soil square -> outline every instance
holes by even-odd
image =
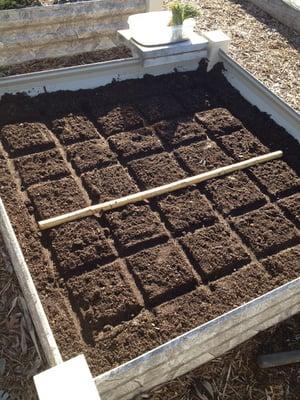
[[[28,189],[28,194],[37,214],[40,219],[45,219],[79,209],[88,206],[83,195],[74,179],[71,177],[67,177],[60,180],[47,183],[40,184],[33,186]]]
[[[220,212],[226,215],[240,213],[248,211],[252,208],[261,206],[266,202],[266,198],[263,194],[247,176],[244,172],[237,172],[220,178],[206,181],[205,188],[208,194]]]
[[[152,124],[161,120],[169,119],[185,114],[183,109],[173,96],[169,95],[163,96],[156,96],[144,99],[137,104],[143,115],[144,115],[148,122]]]
[[[300,277],[300,244],[298,246],[288,249],[274,255],[268,257],[261,262],[265,268],[271,276],[274,284],[281,285],[289,281]]]
[[[299,190],[300,186],[300,179],[297,175],[284,161],[280,160],[275,160],[259,165],[250,168],[251,173],[253,174],[258,183],[268,194],[274,198],[288,194],[294,191]]]
[[[1,138],[5,147],[11,156],[19,156],[36,152],[48,149],[54,146],[54,142],[49,131],[45,125],[40,123],[22,123],[18,124],[13,124],[4,126],[1,131]]]
[[[300,237],[296,229],[290,221],[284,217],[283,213],[280,211],[273,204],[268,204],[257,210],[252,211],[240,217],[233,218],[233,224],[238,232],[256,255],[260,257],[278,251],[282,248],[298,241]]]
[[[273,287],[270,276],[263,266],[258,263],[252,263],[241,268],[229,276],[226,276],[218,280],[213,282],[209,285],[212,290],[217,301],[232,308],[236,307],[244,301],[249,301],[267,292]]]
[[[176,94],[176,97],[180,103],[189,114],[193,113],[192,114],[212,108],[216,102],[216,99],[211,96],[207,89],[199,87],[201,88],[190,89],[185,91],[181,91]]]
[[[215,304],[213,294],[207,286],[201,285],[193,291],[176,298],[172,300],[157,306],[154,310],[157,317],[157,324],[161,333],[166,335],[168,337],[174,338],[214,318],[228,310],[228,305],[227,307],[221,303],[219,304]],[[188,312],[188,319],[186,317]]]
[[[198,228],[209,225],[215,222],[217,218],[208,200],[196,190],[185,190],[178,192],[170,193],[157,202],[159,209],[165,221],[167,228],[174,234],[184,233],[192,229]]]
[[[134,276],[138,286],[145,298],[147,304],[154,305],[192,289],[196,284],[196,280],[191,270],[191,267],[181,249],[173,242],[170,242],[165,244],[145,250],[127,258],[127,262],[130,271]]]
[[[135,295],[121,266],[119,261],[114,262],[104,266],[100,266],[94,270],[68,280],[67,285],[72,300],[79,313],[84,324],[93,329],[100,329],[107,325],[115,325],[129,319],[132,319],[140,310],[142,306]]]
[[[78,174],[93,169],[97,167],[101,168],[112,164],[116,162],[116,156],[110,149],[106,140],[102,138],[98,140],[91,140],[80,143],[74,144],[67,148],[67,155],[73,166]]]
[[[79,269],[92,263],[103,263],[111,260],[116,256],[116,252],[110,240],[106,238],[104,230],[95,218],[87,218],[76,221],[67,223],[51,230],[49,234],[53,251],[61,272],[62,274],[66,274],[78,268]]]
[[[203,126],[208,130],[208,132],[212,134],[217,137],[223,135],[236,131],[242,128],[242,123],[230,113],[227,109],[223,108],[216,108],[211,110],[200,112],[195,115],[195,119]]]
[[[180,148],[174,152],[175,156],[179,159],[184,168],[193,175],[199,174],[217,168],[227,165],[232,164],[232,159],[228,156],[213,142],[209,141],[195,143],[189,146],[185,146]]]
[[[155,213],[146,205],[135,205],[131,204],[118,211],[112,211],[105,214],[107,220],[113,236],[121,252],[131,249],[142,249],[147,244],[156,244],[167,239],[168,235],[163,225]]]
[[[23,185],[26,187],[36,183],[39,183],[44,181],[63,177],[70,174],[70,172],[63,158],[57,150],[53,149],[50,150],[25,156],[15,159],[15,164],[21,178]]]
[[[94,202],[103,202],[107,201],[128,195],[134,193],[138,192],[138,189],[127,172],[122,166],[118,165],[113,165],[108,167],[97,170],[97,169],[83,174],[82,176],[83,182],[90,196]]]
[[[279,206],[283,209],[286,214],[295,224],[299,229],[300,225],[300,193],[296,193],[296,194],[278,201]]]
[[[223,275],[228,274],[238,268],[250,261],[250,258],[244,249],[240,241],[234,237],[228,228],[224,225],[219,223],[209,227],[200,229],[191,234],[188,234],[179,241],[193,260],[199,273],[205,276],[206,279],[211,280],[215,279]]]
[[[120,133],[110,137],[109,142],[114,151],[123,159],[134,158],[148,155],[152,153],[162,151],[162,145],[159,139],[155,134],[154,130],[148,127],[145,127],[132,131]]]
[[[219,139],[222,145],[226,150],[235,160],[239,161],[244,160],[264,154],[265,154],[271,151],[258,140],[252,133],[245,129],[243,129],[228,135],[224,136]]]
[[[157,134],[167,148],[174,147],[185,144],[188,144],[195,141],[203,140],[207,139],[206,131],[201,125],[196,122],[191,118],[182,118],[178,119],[169,121],[162,121],[155,124],[154,128]]]
[[[138,183],[143,189],[148,189],[160,186],[164,184],[174,182],[178,180],[182,179],[187,176],[184,171],[180,167],[175,158],[172,154],[166,153],[162,153],[155,155],[146,157],[138,160],[132,161],[128,164],[130,172],[132,172]]]
[[[117,106],[108,111],[105,115],[97,116],[96,114],[97,122],[98,126],[100,127],[101,131],[105,136],[109,136],[117,133],[129,131],[143,126],[144,122],[142,117],[138,111],[135,106],[129,104]]]
[[[65,144],[69,144],[85,140],[91,139],[95,139],[99,138],[99,134],[96,129],[92,122],[88,120],[85,116],[77,115],[69,115],[69,116],[53,121],[52,126],[53,131],[59,139],[61,143]]]

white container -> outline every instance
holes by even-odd
[[[172,15],[171,11],[160,11],[158,12],[153,12],[137,14],[130,16],[128,19],[129,28],[131,33],[131,37],[138,43],[144,46],[159,46],[181,41],[188,40],[195,27],[195,20],[191,18],[184,21],[183,25],[175,26],[169,26],[172,19]]]

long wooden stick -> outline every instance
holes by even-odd
[[[40,230],[44,230],[69,222],[101,212],[117,208],[151,198],[187,187],[204,181],[231,173],[240,170],[281,157],[283,155],[282,151],[277,151],[267,154],[251,158],[250,159],[219,168],[167,184],[154,188],[105,202],[74,211],[38,222]]]

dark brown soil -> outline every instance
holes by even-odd
[[[261,265],[255,264],[248,264],[232,274],[209,284],[209,286],[200,285],[196,290],[161,305],[155,308],[156,313],[159,321],[163,321],[160,326],[164,329],[172,331],[171,337],[175,337],[182,334],[193,327],[200,325],[206,322],[219,312],[224,313],[240,304],[243,300],[242,299],[250,300],[249,293],[256,293],[257,296],[268,291],[272,286],[269,275]],[[186,318],[187,309],[189,318]]]
[[[45,125],[40,123],[19,123],[21,124],[8,125],[3,127],[1,131],[1,136],[2,142],[9,154],[15,156],[19,156],[32,153],[36,151],[46,150],[54,146],[54,142],[50,135],[50,133]]]
[[[220,138],[220,142],[222,147],[237,161],[245,160],[254,157],[270,152],[270,150],[265,146],[251,133],[247,129],[243,129],[228,135],[224,136]]]
[[[135,106],[131,105],[120,105],[111,109],[103,115],[102,109],[96,111],[96,115],[97,123],[101,131],[105,136],[109,136],[121,132],[125,132],[134,129],[142,127],[144,123],[142,118]],[[101,116],[97,117],[99,112]]]
[[[102,138],[98,140],[91,140],[80,143],[73,144],[67,148],[67,156],[70,161],[78,174],[96,168],[101,168],[115,163],[117,159],[115,154],[111,151],[106,141]]]
[[[216,104],[216,98],[205,88],[200,86],[200,87],[192,89],[180,91],[176,93],[176,97],[180,103],[185,109],[189,114],[198,112],[210,109],[210,108],[214,108],[214,104]]]
[[[212,318],[216,314],[216,310],[222,314],[227,311],[228,308],[212,296],[212,293],[208,286],[200,285],[197,289],[170,301],[162,304],[155,308],[155,313],[157,317],[158,327],[161,331],[162,334],[167,336],[167,332],[169,329],[169,337],[174,338],[188,331],[194,327],[203,324]],[[188,313],[188,319],[186,317]]]
[[[142,189],[148,189],[179,180],[185,177],[184,171],[180,168],[173,155],[168,153],[161,153],[161,154],[150,156],[139,160],[133,161],[128,164],[130,170],[133,174],[137,181],[139,185]]]
[[[270,256],[263,260],[262,264],[265,268],[272,278],[273,284],[280,285],[285,283],[300,276],[300,246],[298,246],[291,248],[274,255]]]
[[[20,175],[22,182],[25,187],[33,184],[38,183],[56,178],[60,178],[70,174],[70,173],[60,153],[57,150],[54,149],[42,152],[15,159],[15,164],[16,168]]]
[[[122,160],[143,157],[155,152],[159,152],[163,149],[160,141],[156,135],[153,129],[146,127],[124,133],[117,134],[109,138],[109,142],[114,151],[120,156]]]
[[[28,189],[28,194],[38,218],[45,219],[79,209],[87,206],[85,199],[79,187],[73,178],[69,177],[57,181],[40,184],[33,186]]]
[[[297,227],[300,228],[300,194],[296,192],[296,194],[278,201],[278,204]]]
[[[232,163],[232,159],[225,154],[214,142],[210,141],[206,141],[193,144],[189,146],[183,147],[175,151],[175,155],[187,171],[193,175],[199,174],[207,171],[213,169],[228,165]]]
[[[99,134],[92,123],[86,117],[78,115],[71,115],[64,118],[57,120],[53,121],[52,128],[53,132],[57,135],[62,144],[68,144],[90,139],[99,139]]]
[[[138,106],[144,116],[149,123],[153,123],[157,122],[161,120],[173,118],[181,115],[185,112],[183,109],[173,96],[160,96],[156,97],[146,98],[137,104]]]
[[[242,128],[242,123],[230,113],[227,109],[221,108],[217,108],[215,109],[196,113],[195,118],[208,132],[216,137],[224,135],[238,130]]]
[[[126,250],[134,248],[138,249],[143,247],[144,245],[155,244],[167,239],[167,233],[156,214],[146,205],[141,205],[139,206],[131,204],[120,210],[108,212],[105,217],[107,221],[117,245],[121,252],[126,252]]]
[[[266,193],[274,198],[277,198],[286,195],[288,195],[294,192],[299,191],[300,185],[300,179],[294,171],[284,161],[280,160],[273,160],[273,161],[253,167],[250,170],[254,177],[257,182],[260,186]]]
[[[226,276],[214,282],[210,283],[210,287],[214,294],[214,296],[218,302],[233,308],[240,304],[242,299],[249,301],[250,299],[249,293],[256,293],[257,297],[270,290],[273,286],[269,275],[263,267],[259,263],[254,263],[244,267],[233,273],[230,277]]]
[[[238,172],[221,178],[213,179],[207,182],[205,186],[207,193],[220,212],[226,215],[232,214],[233,215],[242,213],[258,207],[262,205],[266,202],[266,198],[263,194],[247,176],[244,172]]]
[[[183,293],[192,289],[196,284],[196,279],[192,272],[192,268],[181,249],[174,242],[170,242],[147,250],[145,250],[127,258],[127,263],[136,281],[139,288],[144,296],[147,303],[152,306],[167,300],[171,297],[175,297]]]
[[[196,268],[206,279],[213,280],[240,267],[250,261],[250,257],[249,256],[243,247],[241,241],[235,238],[226,226],[222,224],[215,224],[215,225],[197,230],[194,233],[185,235],[180,241],[195,264]]]
[[[58,344],[65,359],[84,352],[95,375],[117,366],[133,358],[278,286],[299,275],[299,233],[296,220],[298,197],[291,197],[299,190],[299,144],[268,118],[246,102],[225,81],[218,69],[208,74],[201,70],[195,72],[111,83],[104,88],[75,92],[46,93],[33,98],[22,95],[3,97],[0,102],[0,128],[9,124],[1,132],[0,157],[0,194],[5,204]],[[284,158],[194,187],[60,226],[45,232],[39,232],[36,221],[173,181],[231,163],[240,158],[254,155],[266,149],[284,151]],[[211,113],[198,115],[198,123],[193,113],[206,110]],[[220,111],[225,106],[228,112]]]
[[[94,270],[72,278],[68,280],[67,287],[70,293],[71,300],[78,311],[83,323],[94,329],[100,329],[108,325],[116,325],[125,320],[132,319],[140,310],[142,306],[135,295],[119,261],[116,261],[111,264],[99,267]]]
[[[130,49],[124,45],[120,45],[109,49],[99,50],[68,56],[52,58],[48,58],[24,62],[21,64],[16,64],[6,67],[1,67],[0,76],[9,76],[55,69],[80,65],[96,63],[125,58],[130,58],[132,54]]]
[[[174,147],[185,144],[188,144],[195,141],[207,139],[206,131],[201,125],[197,123],[191,118],[182,118],[177,120],[165,121],[161,121],[154,125],[155,131],[162,141],[167,148]]]
[[[280,212],[278,208],[273,205],[267,205],[257,210],[252,211],[240,217],[233,218],[233,223],[238,232],[247,243],[257,256],[263,256],[274,252],[296,243],[300,241],[300,237],[292,223]]]
[[[183,190],[185,191],[171,193],[165,196],[159,201],[157,202],[158,207],[167,227],[172,233],[176,235],[181,233],[185,233],[191,230],[212,224],[218,219],[206,197],[200,194],[198,190]]]
[[[87,190],[93,201],[98,202],[103,202],[124,196],[138,191],[138,189],[132,180],[130,176],[122,166],[118,165],[114,165],[105,168],[93,170],[82,175],[83,182]]]
[[[53,229],[49,232],[50,242],[58,265],[63,275],[68,275],[71,271],[99,263],[103,263],[110,260],[116,256],[116,252],[112,245],[112,241],[106,238],[104,230],[95,218],[87,218],[78,221],[70,222]]]

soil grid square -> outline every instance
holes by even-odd
[[[236,113],[237,104],[229,91],[225,103],[208,86],[194,86],[211,78],[200,79],[196,72],[189,74],[173,74],[161,77],[147,77],[138,82],[113,83],[102,90],[80,92],[81,104],[90,104],[96,99],[91,109],[75,110],[71,115],[69,104],[64,116],[64,95],[52,97],[61,109],[59,115],[20,122],[12,118],[0,126],[0,193],[15,227],[23,252],[30,255],[27,261],[39,291],[54,334],[65,358],[83,351],[95,375],[128,360],[231,309],[299,276],[300,254],[299,171],[287,163],[300,148],[286,147],[284,159],[276,160],[149,200],[64,224],[41,233],[36,225],[37,221],[162,185],[268,152],[276,146],[276,137],[261,136],[248,125],[253,108],[244,101],[240,101],[242,112]],[[229,90],[224,83],[224,97]],[[118,94],[123,87],[128,93]]]

